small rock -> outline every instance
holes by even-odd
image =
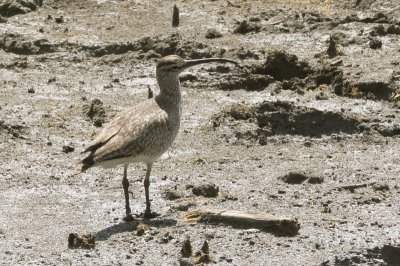
[[[143,236],[145,232],[149,230],[149,226],[146,224],[141,223],[137,225],[136,230],[136,235],[139,236]]]
[[[191,266],[195,265],[191,262],[190,258],[179,258],[179,265],[182,266]]]
[[[203,243],[203,244],[200,251],[196,252],[193,257],[194,261],[195,264],[206,263],[206,264],[211,262],[213,261],[210,255],[210,252],[208,242],[205,240]]]
[[[90,105],[85,104],[83,107],[83,112],[89,119],[93,121],[94,125],[100,128],[105,121],[105,110],[103,106],[103,102],[100,100],[95,98],[91,101]]]
[[[68,247],[71,248],[76,248],[93,249],[95,246],[95,236],[91,234],[84,235],[80,236],[79,234],[75,233],[70,233],[68,239]]]
[[[163,194],[163,198],[167,200],[174,200],[178,199],[182,197],[176,190],[166,189]]]
[[[194,195],[198,196],[211,197],[218,197],[219,187],[214,184],[203,184],[205,185],[201,185],[193,187],[192,191]]]
[[[148,87],[148,99],[155,97],[154,96],[154,94],[151,88],[150,87],[149,85]]]
[[[387,264],[390,265],[400,265],[400,246],[386,245],[384,245],[382,249],[382,257]]]
[[[259,32],[261,28],[262,27],[258,24],[254,22],[249,22],[246,20],[244,20],[240,22],[237,22],[237,25],[234,30],[234,33],[243,34],[245,34],[251,32]]]
[[[191,202],[187,202],[187,203],[180,204],[174,208],[177,210],[180,211],[188,211],[190,207],[195,205],[195,204]]]
[[[342,54],[342,50],[340,46],[335,42],[337,41],[333,38],[332,34],[330,37],[329,44],[327,51],[326,51],[328,56],[331,58],[336,57],[334,56],[340,55]]]
[[[75,148],[68,145],[64,145],[62,148],[62,151],[65,153],[69,153],[74,151],[75,149]]]
[[[314,177],[310,177],[308,180],[308,183],[313,184],[320,184],[324,182],[324,178],[322,177],[312,176]]]
[[[181,253],[182,257],[187,258],[191,257],[191,256],[193,252],[192,246],[191,244],[190,237],[188,237],[183,241],[182,246]]]
[[[60,17],[55,17],[54,19],[56,23],[63,23],[64,21],[64,17],[62,16],[58,16]]]
[[[373,186],[373,190],[376,191],[386,191],[390,190],[390,186],[389,188],[388,184],[376,183],[378,184],[374,184]]]
[[[308,178],[304,173],[292,172],[291,172],[286,175],[280,178],[282,181],[288,184],[300,184],[304,182],[304,181],[308,179]]]
[[[29,88],[28,91],[28,93],[35,93],[35,92],[34,88]]]
[[[380,40],[376,38],[372,38],[369,43],[370,48],[373,49],[380,49],[382,46],[382,41],[380,41]]]
[[[328,100],[329,98],[327,94],[323,92],[320,92],[320,93],[316,95],[316,100]]]
[[[218,38],[222,37],[222,34],[218,31],[215,29],[208,29],[205,36],[207,39],[211,39]]]
[[[172,234],[171,236],[169,232],[167,232],[167,234],[166,232],[160,240],[160,243],[166,244],[167,243],[174,238],[173,237]]]

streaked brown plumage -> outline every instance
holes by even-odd
[[[170,55],[163,58],[157,63],[156,74],[160,92],[156,97],[148,99],[135,106],[121,113],[110,122],[105,127],[88,148],[83,152],[91,152],[88,156],[82,160],[76,169],[79,172],[84,172],[89,168],[95,166],[100,166],[108,168],[123,164],[124,168],[123,186],[124,190],[126,205],[126,214],[128,219],[132,218],[129,203],[127,168],[130,163],[143,162],[146,164],[147,168],[146,176],[144,182],[146,198],[146,209],[144,215],[146,217],[152,217],[148,190],[150,182],[149,179],[152,166],[154,162],[170,147],[178,132],[180,124],[181,110],[181,95],[178,75],[187,68],[201,63],[218,62],[228,62],[238,64],[234,61],[220,58],[216,58],[192,60],[184,60],[178,56],[174,55]]]

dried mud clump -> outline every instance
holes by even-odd
[[[222,34],[218,31],[215,29],[208,29],[205,36],[208,39],[213,39],[222,37]]]
[[[244,75],[236,76],[231,76],[229,80],[227,82],[221,83],[219,87],[220,87],[221,90],[234,90],[243,89],[249,91],[259,91],[263,90],[269,85],[274,82],[274,78],[268,75],[255,74],[251,74],[247,75],[243,74]]]
[[[357,134],[363,132],[370,132],[371,126],[364,123],[363,120],[356,117],[346,115],[341,112],[323,111],[313,108],[302,106],[298,106],[294,103],[277,101],[278,102],[265,102],[254,105],[235,104],[225,107],[222,111],[211,118],[213,128],[229,142],[256,141],[261,145],[267,144],[270,137],[278,136],[279,137],[300,136],[316,138],[328,137],[332,135],[343,134]]]
[[[250,91],[257,91],[264,90],[269,85],[276,81],[290,80],[296,78],[303,79],[313,72],[312,70],[306,62],[299,61],[296,55],[290,54],[283,51],[271,51],[263,63],[257,62],[246,63],[239,72],[230,75],[228,80],[220,85],[220,89],[227,90],[231,90],[244,89]],[[260,57],[256,53],[247,51],[244,57]]]
[[[380,49],[382,46],[382,41],[376,38],[371,38],[369,42],[369,45],[371,49]]]
[[[210,47],[201,42],[185,41],[178,33],[174,33],[166,36],[165,35],[152,37],[147,36],[130,42],[124,42],[114,43],[98,46],[86,46],[76,47],[73,49],[80,49],[89,53],[89,55],[96,57],[100,57],[105,55],[120,54],[131,52],[133,52],[138,59],[160,58],[161,57],[172,54],[176,54],[184,58],[196,58],[211,57],[215,56],[220,57],[225,53],[225,50],[221,48],[216,48]]]
[[[199,264],[200,265],[207,264],[213,262],[215,263],[210,254],[209,243],[205,240],[200,250],[196,252],[193,251],[193,248],[189,237],[188,237],[183,241],[182,245],[181,254],[182,257],[179,259],[180,265],[195,265]]]
[[[342,96],[346,96],[352,98],[361,98],[375,100],[386,100],[390,99],[393,91],[391,83],[379,81],[375,81],[357,82],[347,81],[341,89],[339,86],[335,93]]]
[[[95,236],[91,234],[83,235],[82,236],[76,233],[70,233],[68,239],[68,247],[72,249],[75,248],[91,249],[95,248]]]
[[[308,65],[306,62],[299,61],[296,55],[290,54],[283,51],[274,51],[268,55],[267,60],[259,71],[263,74],[271,75],[274,79],[279,81],[286,80],[293,78],[305,78],[308,74],[312,73],[312,69]]]
[[[0,4],[0,14],[1,16],[10,17],[15,15],[28,13],[37,10],[38,8],[42,6],[43,2],[42,0],[2,0]]]
[[[246,34],[252,32],[258,32],[261,30],[261,26],[259,24],[255,22],[251,22],[246,20],[244,20],[236,22],[236,25],[233,31],[234,33],[241,34]]]
[[[319,184],[323,183],[324,180],[323,177],[313,176],[309,176],[302,172],[291,172],[279,178],[285,183],[290,184],[300,184],[307,180],[309,184]]]
[[[354,251],[346,257],[336,257],[333,265],[386,265],[391,266],[400,265],[400,247],[398,246],[388,244],[381,247],[376,247],[371,249],[367,249],[364,253]],[[377,263],[378,261],[383,263]]]
[[[197,196],[212,197],[218,197],[219,187],[214,184],[202,184],[204,185],[199,185],[192,188],[192,193]]]
[[[23,55],[43,54],[44,53],[55,52],[58,48],[58,44],[50,44],[47,39],[28,40],[24,37],[20,35],[12,33],[6,33],[0,36],[0,48],[7,52]]]
[[[304,182],[304,181],[308,179],[308,177],[303,173],[293,172],[291,172],[280,178],[282,181],[288,184],[300,184]]]
[[[105,121],[105,110],[103,106],[103,102],[101,100],[97,99],[93,99],[90,105],[84,105],[83,108],[83,112],[93,123],[96,127],[101,127]]]
[[[183,196],[179,194],[176,190],[171,189],[168,189],[164,190],[163,194],[163,198],[167,200],[172,200],[170,201],[178,199],[182,197]]]
[[[243,120],[243,123],[254,123],[258,126],[254,135],[259,140],[261,144],[265,143],[265,138],[277,135],[298,135],[318,138],[329,135],[342,133],[351,134],[362,132],[361,122],[357,118],[348,117],[343,114],[330,111],[323,111],[312,108],[294,105],[294,103],[277,101],[278,102],[266,102],[253,106],[239,104],[228,106],[220,113],[212,117],[212,121],[214,128],[218,128],[222,124]],[[236,136],[243,135],[235,132]]]
[[[20,125],[12,125],[7,123],[3,120],[0,120],[0,136],[2,136],[4,131],[7,135],[10,135],[15,138],[20,139],[25,139],[25,137],[23,135],[27,133],[28,129],[26,126]]]
[[[350,134],[359,132],[359,121],[353,118],[347,117],[340,113],[336,113],[331,111],[321,111],[313,108],[297,106],[288,102],[263,102],[258,108],[256,117],[258,125],[265,132],[269,132],[265,135],[298,135],[314,137],[321,137],[324,135],[330,135],[336,133],[346,133]]]

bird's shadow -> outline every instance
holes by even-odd
[[[165,218],[161,218],[157,219],[151,219],[153,220],[145,219],[139,219],[132,222],[122,222],[118,224],[115,224],[101,230],[96,233],[95,237],[97,241],[104,241],[116,234],[126,232],[131,232],[135,230],[138,223],[144,223],[152,227],[164,228],[165,227],[175,226],[177,223],[177,221],[173,219]]]

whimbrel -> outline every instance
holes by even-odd
[[[212,58],[192,60],[185,60],[176,55],[169,55],[159,60],[156,69],[156,77],[161,92],[155,97],[148,99],[133,107],[122,112],[106,125],[102,131],[88,148],[83,152],[90,152],[90,154],[80,162],[76,169],[79,173],[86,171],[89,167],[100,166],[107,168],[114,167],[118,165],[124,165],[124,170],[122,183],[125,197],[126,220],[131,220],[132,216],[129,201],[127,170],[130,163],[144,162],[147,167],[146,175],[144,181],[146,204],[146,208],[144,214],[144,218],[150,218],[154,216],[151,212],[149,195],[150,175],[153,164],[171,145],[177,135],[180,126],[181,110],[181,94],[178,76],[182,71],[190,67],[200,64],[214,62],[225,62],[237,64],[235,61],[221,58]]]

